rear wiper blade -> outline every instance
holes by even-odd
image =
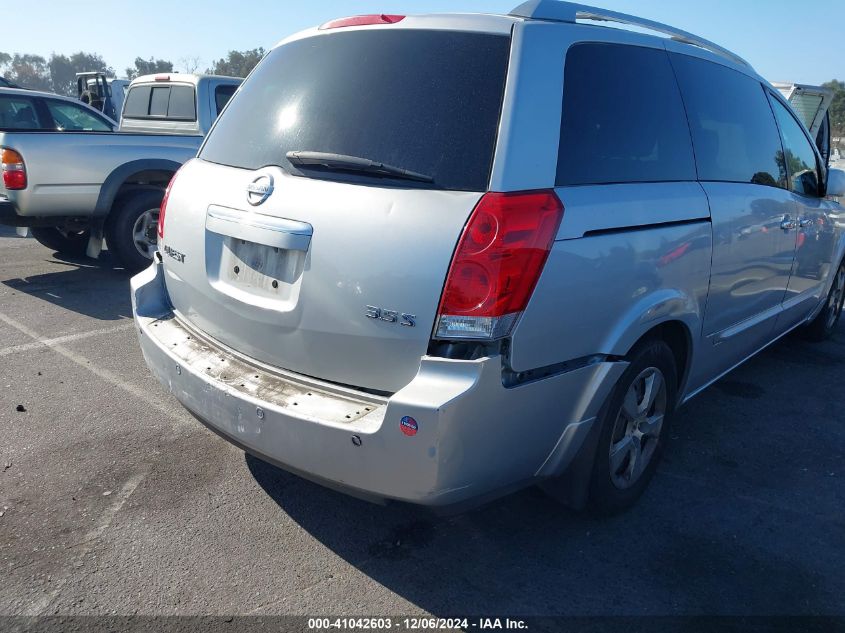
[[[313,151],[290,151],[285,155],[289,162],[294,165],[304,167],[319,167],[331,170],[350,171],[381,175],[401,179],[430,183],[434,182],[433,177],[423,174],[365,158],[334,153]]]

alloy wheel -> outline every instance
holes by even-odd
[[[157,231],[159,212],[159,208],[147,210],[138,217],[133,226],[133,242],[138,252],[147,259],[152,259],[154,253],[157,247]]]
[[[610,453],[610,472],[613,485],[620,489],[628,489],[638,481],[654,457],[666,414],[668,401],[666,381],[662,372],[653,366],[642,371],[631,383],[618,413],[611,438]]]
[[[845,267],[840,267],[835,277],[833,287],[831,291],[828,303],[828,315],[827,328],[830,329],[834,326],[842,309],[843,300],[845,300]]]

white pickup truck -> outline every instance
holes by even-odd
[[[0,223],[29,230],[38,241],[57,252],[70,255],[98,257],[104,241],[123,267],[133,272],[147,266],[155,249],[158,211],[167,183],[179,167],[197,153],[203,138],[242,80],[228,77],[171,74],[139,76],[128,88],[119,127],[100,113],[75,100],[35,91],[0,88]]]

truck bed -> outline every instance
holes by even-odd
[[[120,174],[125,178],[152,168],[154,162],[172,164],[175,169],[196,154],[203,137],[199,135],[188,135],[110,132],[48,132],[0,132],[0,146],[14,150],[23,156],[27,174],[28,187],[21,191],[8,191],[0,185],[0,200],[5,196],[13,206],[17,215],[25,217],[44,217],[105,215],[109,210],[97,208],[101,190],[110,179]]]

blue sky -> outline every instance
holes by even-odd
[[[202,69],[231,49],[267,48],[289,34],[335,17],[365,13],[419,13],[460,11],[508,13],[520,0],[141,0],[44,0],[14,3],[14,10],[4,11],[0,35],[0,51],[37,53],[46,56],[52,52],[69,53],[81,50],[100,53],[120,73],[138,56],[171,59],[179,69],[181,59],[199,58]],[[845,80],[845,60],[840,42],[839,27],[845,23],[845,0],[810,0],[804,3],[788,0],[599,0],[593,4],[665,22],[712,40],[748,59],[766,79],[818,83],[834,78]]]

